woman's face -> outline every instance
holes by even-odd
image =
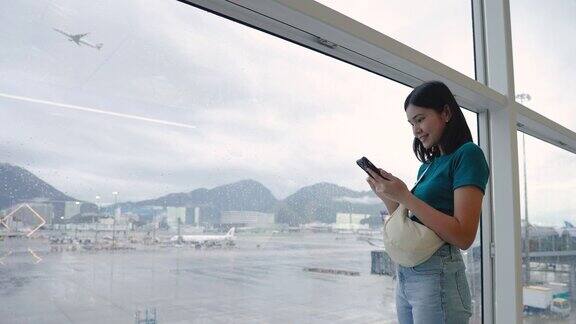
[[[410,104],[406,110],[408,121],[412,126],[413,135],[420,141],[427,150],[439,143],[441,137],[446,126],[446,122],[449,121],[449,110],[447,106],[441,114],[432,109],[421,107]]]

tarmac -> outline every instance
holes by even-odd
[[[190,246],[131,245],[130,249],[85,251],[81,249],[75,251],[51,245],[48,239],[5,239],[0,245],[0,323],[135,323],[135,313],[156,310],[158,323],[397,323],[394,298],[394,281],[391,277],[371,274],[370,252],[378,248],[358,240],[352,235],[338,236],[332,233],[292,233],[269,235],[239,234],[234,248],[210,248],[196,249]],[[574,312],[569,318],[559,319],[548,316],[532,316],[524,318],[524,323],[574,323]],[[475,312],[470,324],[481,323],[480,315]],[[471,284],[480,279],[473,275],[468,278]],[[558,278],[541,278],[547,281]]]
[[[275,235],[240,235],[234,248],[195,249],[189,246],[173,247],[157,247],[118,251],[66,251],[50,252],[50,243],[46,240],[17,239],[0,243],[0,323],[134,323],[135,312],[156,309],[158,323],[396,323],[394,296],[394,281],[391,277],[370,274],[370,251],[376,248],[351,236],[344,240],[336,240],[336,234],[291,233]],[[304,271],[305,268],[335,269],[360,274],[351,276],[336,272],[329,273]]]

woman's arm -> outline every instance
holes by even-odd
[[[398,208],[399,204],[399,203],[389,199],[382,197],[380,197],[381,199],[384,203],[387,209],[389,215],[390,215]]]
[[[409,192],[402,202],[412,213],[416,214],[419,220],[432,230],[441,238],[446,242],[454,245],[463,250],[468,249],[474,241],[477,231],[482,206],[483,192],[478,188],[474,186],[463,186],[454,190],[454,218],[435,209]]]
[[[482,204],[483,194],[482,190],[475,186],[468,185],[457,188],[454,192],[454,217],[445,214],[435,209],[412,194],[408,189],[405,183],[390,173],[382,170],[377,174],[370,170],[368,171],[372,177],[368,177],[367,181],[379,197],[384,197],[403,204],[407,208],[417,215],[419,220],[441,237],[444,241],[454,245],[464,250],[469,248],[474,241],[478,226]]]

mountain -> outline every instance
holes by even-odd
[[[254,180],[247,179],[209,189],[201,188],[185,193],[172,193],[158,198],[135,202],[119,203],[123,211],[136,211],[140,208],[148,206],[177,207],[200,207],[203,220],[209,222],[218,222],[222,211],[253,211],[269,213],[275,213],[277,223],[285,223],[293,225],[317,221],[328,223],[335,222],[337,213],[356,213],[378,215],[383,206],[379,199],[370,191],[358,192],[334,184],[323,182],[302,188],[282,201],[276,199],[268,188]],[[77,200],[64,194],[23,168],[0,162],[0,208],[4,209],[22,201],[42,198],[54,201],[75,201]],[[96,210],[96,205],[85,203],[83,207],[83,212]],[[114,206],[109,206],[110,212]]]
[[[160,197],[155,199],[142,201],[133,204],[136,206],[149,206],[153,205],[158,206],[212,206],[220,210],[228,211],[233,210],[244,210],[264,212],[272,212],[275,205],[278,201],[266,187],[257,181],[251,180],[243,180],[234,183],[220,186],[210,189],[201,188],[187,193],[175,193]]]
[[[131,203],[127,203],[121,204],[123,211],[146,206],[161,206],[165,207],[170,206],[176,207],[189,206],[200,206],[202,209],[202,216],[205,221],[218,221],[221,211],[256,211],[260,212],[273,213],[278,202],[271,192],[265,186],[258,182],[253,180],[244,180],[216,187],[212,189],[200,188],[187,193],[174,193],[154,199],[147,200]]]
[[[0,163],[0,210],[9,207],[16,203],[37,198],[42,198],[61,201],[74,201],[75,199],[64,194],[26,170],[22,168],[5,163]]]
[[[221,211],[254,211],[275,213],[277,223],[285,223],[294,225],[316,221],[330,223],[335,221],[337,212],[356,213],[378,215],[383,205],[371,191],[359,192],[329,183],[320,183],[305,187],[283,200],[277,200],[265,186],[255,180],[244,180],[234,183],[216,187],[212,189],[201,188],[187,193],[174,193],[154,199],[131,203],[123,203],[121,207],[125,210],[147,206],[172,206],[176,207],[185,206],[200,206],[202,210],[202,216],[205,221],[218,222]]]
[[[277,213],[277,221],[285,223],[294,224],[308,223],[314,221],[329,223],[336,222],[336,213],[354,213],[378,215],[383,206],[373,193],[369,191],[363,192],[358,192],[333,184],[324,182],[302,188],[295,193],[285,199],[281,207]]]

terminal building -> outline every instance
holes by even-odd
[[[180,226],[184,225],[186,221],[186,207],[167,207],[166,221],[168,226],[171,230],[175,230]]]
[[[166,220],[168,227],[172,230],[177,230],[179,223],[180,226],[189,225],[200,226],[201,216],[201,211],[200,207],[167,207],[166,212]]]
[[[275,214],[271,213],[267,213],[252,211],[225,211],[221,213],[221,219],[220,224],[227,227],[248,228],[259,228],[257,229],[273,228],[275,225]]]
[[[69,219],[81,213],[81,202],[75,201],[68,201],[64,203],[64,219]]]
[[[348,231],[357,232],[360,230],[368,230],[369,226],[367,223],[363,225],[362,221],[368,220],[370,216],[369,214],[342,213],[337,213],[336,218],[336,222],[333,226],[333,231]]]

